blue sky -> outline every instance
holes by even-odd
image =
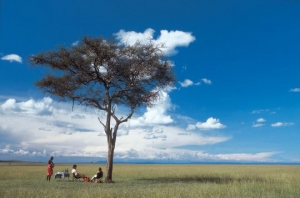
[[[77,106],[72,110],[71,104],[60,102],[35,87],[33,83],[43,77],[47,71],[40,67],[31,67],[27,61],[29,56],[44,51],[56,49],[60,45],[67,47],[74,45],[84,36],[114,38],[119,42],[133,43],[134,41],[152,38],[155,42],[167,44],[165,51],[173,63],[177,81],[174,86],[162,91],[160,99],[154,108],[140,108],[130,121],[120,128],[114,159],[133,160],[153,160],[209,162],[278,162],[299,163],[300,117],[300,22],[300,1],[292,0],[224,0],[174,0],[141,2],[136,0],[126,1],[115,0],[102,2],[94,0],[74,1],[28,1],[11,0],[1,2],[0,59],[0,159],[43,160],[51,155],[62,161],[72,158],[94,160],[105,159],[107,150],[105,136],[97,117],[103,118],[104,114],[95,110]],[[125,113],[123,107],[118,107],[118,116]]]

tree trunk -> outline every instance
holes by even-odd
[[[114,182],[113,181],[112,179],[113,167],[114,149],[115,147],[112,141],[108,141],[108,153],[107,160],[106,171],[106,175],[105,182],[110,183]]]

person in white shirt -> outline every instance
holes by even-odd
[[[83,174],[77,173],[77,169],[76,171],[77,166],[75,163],[73,166],[72,173],[75,178],[85,178],[87,177]]]

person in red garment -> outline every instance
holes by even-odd
[[[53,173],[54,163],[53,162],[53,158],[54,160],[53,156],[51,156],[48,162],[47,169],[47,181],[51,182],[50,181],[51,177]]]

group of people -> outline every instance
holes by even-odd
[[[53,169],[54,167],[53,158],[54,160],[53,156],[51,156],[48,162],[47,169],[47,181],[51,182],[50,181],[51,177],[53,174]],[[77,169],[76,171],[77,166],[75,163],[73,166],[72,173],[75,178],[84,178],[82,179],[88,178],[84,175],[86,174],[81,174],[77,172]],[[94,182],[97,179],[99,179],[103,177],[103,173],[101,168],[100,166],[97,172],[94,176],[91,177],[90,181]]]
[[[77,169],[77,165],[75,164],[73,165],[72,174],[73,174],[75,178],[88,178],[84,175],[86,174],[81,174],[77,172],[76,167]],[[96,179],[99,179],[103,177],[103,173],[101,168],[100,166],[96,174],[92,177],[91,177],[90,181],[92,182]]]

